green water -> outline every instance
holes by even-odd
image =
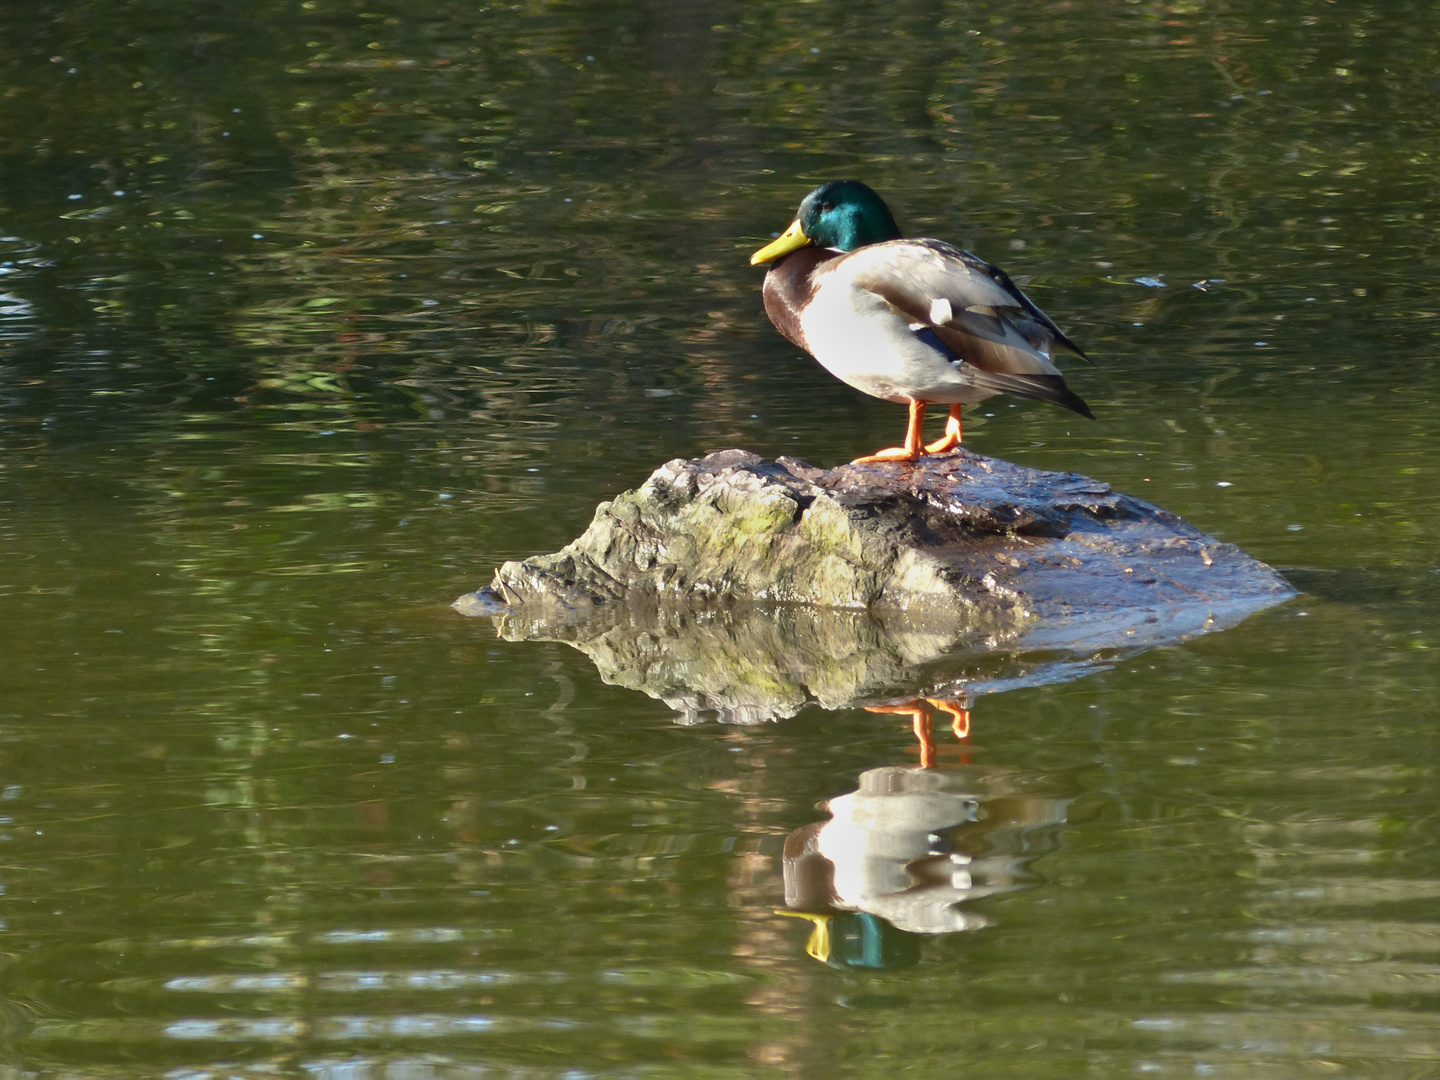
[[[1420,1078],[1440,1073],[1436,643],[1440,641],[1437,329],[1440,10],[1410,2],[654,3],[35,0],[0,10],[0,1078],[1149,1076]],[[967,444],[1025,465],[1080,471],[1162,505],[1283,570],[1303,595],[1225,632],[1127,658],[1088,678],[979,698],[968,751],[939,734],[947,795],[977,808],[944,842],[996,885],[957,908],[971,929],[905,935],[855,915],[832,922],[828,947],[786,910],[785,839],[829,819],[818,807],[917,761],[904,717],[812,707],[775,724],[682,726],[662,702],[604,682],[583,654],[559,644],[508,641],[447,607],[505,559],[557,548],[582,530],[596,503],[640,482],[662,461],[734,446],[831,465],[899,440],[904,410],[855,394],[796,353],[765,321],[749,253],[786,225],[806,189],[835,176],[860,176],[885,194],[907,232],[942,236],[1002,264],[1100,363],[1067,370],[1099,421],[999,397],[967,413]]]

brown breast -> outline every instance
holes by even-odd
[[[765,310],[771,321],[787,340],[808,351],[800,324],[800,314],[815,292],[814,270],[843,254],[831,249],[818,248],[812,245],[796,250],[772,264],[765,277],[762,291]]]

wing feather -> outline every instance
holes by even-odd
[[[860,249],[846,256],[855,284],[879,295],[914,322],[957,330],[961,333],[1011,347],[1021,354],[1030,353],[1030,362],[1041,361],[1043,366],[1034,369],[1020,356],[1014,356],[1002,370],[1045,370],[1055,345],[1088,361],[1083,351],[1017,287],[1004,271],[968,252],[934,239],[890,241]],[[931,316],[943,314],[948,306],[950,318],[942,320]],[[978,364],[961,349],[960,354],[968,361]]]
[[[939,240],[895,240],[862,248],[843,257],[853,284],[878,296],[906,318],[919,338],[951,355],[964,381],[980,389],[1055,403],[1087,417],[1094,417],[1086,403],[1069,389],[1050,355],[1057,346],[1088,361],[1088,357],[997,267]]]

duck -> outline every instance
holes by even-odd
[[[804,196],[793,222],[780,236],[751,255],[751,265],[769,264],[762,289],[765,312],[782,335],[814,358],[835,377],[866,394],[910,407],[904,445],[880,450],[854,462],[915,462],[925,455],[954,451],[962,442],[961,407],[1002,393],[1052,403],[1094,420],[1093,411],[1067,384],[1051,355],[1058,349],[1094,362],[996,266],[938,239],[904,237],[884,199],[860,180],[844,179],[824,183]],[[942,439],[925,445],[922,432],[928,404],[949,404],[950,412]]]

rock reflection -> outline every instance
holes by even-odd
[[[1037,881],[1027,864],[1053,848],[1077,789],[1053,775],[968,763],[971,699],[1010,689],[1076,679],[1147,647],[1218,627],[1219,620],[1144,626],[1078,623],[982,628],[909,614],[779,605],[698,609],[605,608],[577,620],[571,611],[552,618],[500,611],[493,614],[499,635],[510,640],[557,640],[571,645],[589,656],[606,682],[642,691],[674,708],[679,722],[755,723],[788,718],[812,703],[828,709],[855,708],[908,719],[919,744],[920,765],[876,767],[861,774],[857,790],[828,800],[829,819],[791,832],[783,850],[785,913],[813,923],[806,950],[814,959],[843,968],[889,969],[917,963],[924,937],[976,929],[988,921],[965,903],[1029,887]]]
[[[492,614],[499,635],[508,640],[563,641],[589,656],[605,682],[641,691],[675,709],[679,722],[755,723],[792,717],[810,703],[828,709],[906,706],[917,699],[960,702],[979,695],[1078,679],[1146,648],[1180,641],[1239,622],[1250,610],[1218,612],[1185,606],[1163,619],[1054,619],[1032,624],[986,624],[904,613],[791,605],[660,609],[608,605],[584,617],[481,609],[473,593],[455,604],[468,615]]]
[[[986,916],[962,908],[962,903],[1031,887],[1039,881],[1027,864],[1054,849],[1075,793],[1059,776],[969,764],[944,768],[888,766],[862,772],[857,790],[827,801],[830,820],[807,825],[788,834],[784,850],[785,913],[806,918],[815,925],[805,949],[813,958],[838,967],[895,968],[916,962],[922,937],[976,929],[987,924]]]
[[[584,609],[556,604],[518,610],[492,603],[484,591],[461,598],[455,606],[468,615],[489,615],[502,639],[562,641],[586,654],[607,683],[641,691],[673,708],[679,723],[752,724],[789,718],[810,704],[832,710],[855,708],[910,721],[919,745],[919,765],[877,767],[860,774],[857,790],[827,800],[830,818],[790,832],[783,853],[784,914],[813,924],[805,950],[816,960],[840,968],[886,970],[918,963],[925,938],[977,929],[989,921],[968,904],[1038,884],[1028,864],[1054,848],[1080,789],[1060,776],[968,762],[971,702],[984,695],[1078,679],[1148,649],[1228,627],[1271,601],[1216,607],[1199,601],[1150,612],[977,623],[965,613],[829,608],[801,605],[657,606],[617,603]]]

